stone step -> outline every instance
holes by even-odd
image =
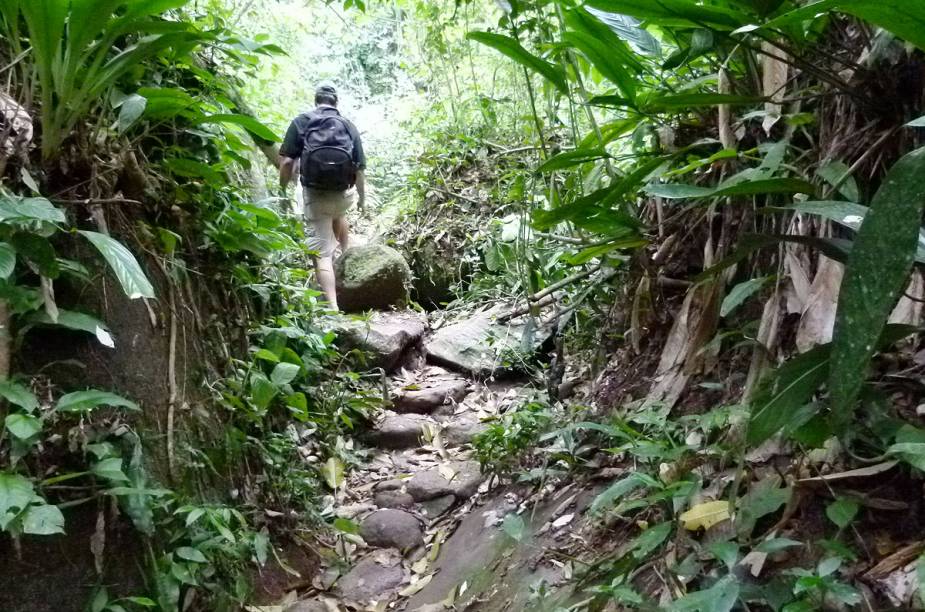
[[[413,311],[404,310],[391,312],[375,312],[366,320],[359,318],[338,317],[331,322],[332,329],[337,335],[337,344],[342,348],[349,350],[357,349],[367,354],[367,365],[373,368],[380,367],[389,372],[393,371],[402,364],[414,347],[420,344],[427,328],[426,316]]]
[[[378,510],[365,517],[360,526],[360,535],[368,545],[381,548],[396,548],[400,550],[407,550],[423,544],[423,534],[421,524],[415,516],[402,510],[386,508]]]
[[[369,434],[372,443],[381,448],[397,450],[417,447],[421,445],[424,435],[425,427],[432,427],[435,432],[438,426],[436,421],[426,416],[417,414],[396,414],[387,411],[384,416]]]
[[[470,393],[470,382],[466,379],[441,370],[405,385],[395,388],[392,393],[393,411],[400,413],[407,413],[430,414],[445,406],[452,406],[462,401]]]
[[[466,318],[440,328],[425,341],[425,349],[429,362],[479,378],[487,378],[517,368],[517,364],[508,363],[511,355],[530,356],[552,337],[555,327],[554,317],[544,320],[522,317],[509,321],[499,321],[499,316],[508,311],[508,307],[501,305],[488,310],[472,314]]]

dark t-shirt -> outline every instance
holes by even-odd
[[[309,113],[304,113],[293,120],[288,129],[280,149],[280,154],[286,157],[300,160],[304,144],[304,135],[310,120]],[[353,123],[345,119],[350,134],[353,140],[353,160],[359,170],[366,169],[366,159],[361,139],[358,131]],[[320,105],[311,114],[339,114],[336,108],[330,106]]]

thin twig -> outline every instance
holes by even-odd
[[[167,424],[167,455],[169,472],[172,478],[176,479],[175,466],[175,429],[174,425],[177,396],[176,365],[177,319],[175,292],[170,277],[167,276],[170,298],[170,332],[168,366],[168,380],[169,390]]]
[[[536,302],[541,300],[561,288],[588,277],[595,273],[602,268],[599,263],[598,265],[582,272],[578,273],[554,283],[546,288],[528,297],[529,301]]]
[[[459,199],[470,202],[470,203],[481,206],[483,202],[470,197],[455,193],[445,189],[437,187],[430,187],[430,190],[439,192],[457,199]]]
[[[886,132],[871,146],[858,159],[826,192],[824,198],[828,198],[848,180],[873,153],[877,152],[882,144],[889,138],[899,130],[899,128],[894,128]]]
[[[128,204],[141,206],[143,203],[137,200],[124,198],[105,198],[101,199],[97,198],[77,199],[70,199],[52,198],[51,201],[56,204],[61,204],[66,205],[71,204],[94,205],[124,204]]]

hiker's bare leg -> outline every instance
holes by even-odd
[[[341,247],[342,251],[347,251],[349,239],[349,222],[345,216],[341,216],[333,219],[333,227],[334,233]]]
[[[336,290],[336,282],[333,265],[333,258],[329,256],[314,257],[314,263],[317,279],[322,291],[325,295],[326,299],[333,310],[338,310]]]

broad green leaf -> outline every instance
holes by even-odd
[[[272,143],[280,142],[280,138],[272,130],[255,118],[246,115],[236,114],[215,114],[204,117],[200,119],[200,123],[225,124],[230,124],[239,126],[245,129],[246,131],[260,140]]]
[[[587,6],[609,12],[625,14],[650,23],[658,25],[693,27],[710,27],[720,30],[730,31],[753,21],[753,16],[748,13],[732,8],[728,5],[718,6],[713,4],[707,5],[689,0],[588,0]]]
[[[592,32],[587,29],[568,31],[563,34],[563,41],[581,51],[598,72],[617,86],[622,96],[632,105],[636,97],[636,84],[638,71],[632,64],[636,61],[628,47],[608,31],[606,27],[600,26],[606,33]],[[570,16],[570,25],[574,28],[582,27],[580,13],[575,13]],[[588,15],[587,19],[594,19]]]
[[[132,451],[132,455],[125,470],[130,482],[129,486],[123,487],[114,487],[108,490],[107,494],[117,496],[120,506],[131,519],[135,527],[141,532],[149,536],[154,534],[153,498],[170,495],[171,491],[152,489],[147,486],[147,475],[144,463],[144,454],[141,442],[136,440]]]
[[[798,212],[818,215],[855,231],[859,229],[870,208],[854,202],[838,201],[805,201],[782,207],[769,207],[759,210],[759,212]],[[920,229],[915,259],[920,263],[925,263],[925,229]]]
[[[797,419],[805,421],[812,416],[813,412],[807,413],[803,408],[810,403],[815,392],[825,381],[828,375],[831,346],[826,344],[790,359],[780,366],[763,381],[751,400],[751,415],[747,437],[748,444],[753,447],[760,444],[785,427],[798,426]]]
[[[855,178],[849,174],[850,168],[843,162],[837,160],[829,162],[818,169],[816,173],[834,187],[847,174],[847,178],[838,186],[838,192],[850,202],[858,202],[860,199],[859,189]]]
[[[35,535],[47,535],[60,534],[64,533],[64,518],[58,506],[47,504],[29,506],[22,519],[22,528],[24,533]]]
[[[276,385],[284,385],[290,383],[297,377],[300,371],[300,366],[292,363],[278,363],[274,368],[271,374],[271,381]]]
[[[28,412],[32,412],[38,408],[39,404],[37,397],[26,387],[18,383],[7,380],[0,381],[0,397],[2,397],[7,401],[24,409]]]
[[[925,115],[906,124],[907,127],[925,127]]]
[[[791,242],[813,248],[818,250],[831,259],[843,263],[847,260],[852,244],[849,240],[834,238],[822,238],[790,234],[746,234],[740,240],[739,245],[733,253],[694,278],[697,282],[714,276],[718,273],[741,261],[757,250],[771,246],[777,247],[782,242]]]
[[[255,555],[258,565],[262,567],[266,565],[271,545],[269,536],[265,526],[261,531],[254,534],[253,545]]]
[[[114,341],[107,327],[103,322],[88,314],[66,310],[59,310],[57,321],[52,321],[50,316],[45,312],[37,312],[29,315],[26,320],[29,325],[46,325],[63,327],[74,330],[87,332],[95,336],[101,344],[110,348],[114,348]]]
[[[84,391],[79,391],[66,394],[59,399],[55,408],[58,412],[88,412],[100,406],[120,407],[132,410],[140,410],[139,406],[133,402],[113,393],[105,391],[91,389]]]
[[[612,13],[590,8],[588,12],[609,27],[620,38],[633,46],[637,52],[655,57],[661,56],[661,46],[657,39],[642,27],[639,20],[628,15],[616,13]]]
[[[651,486],[648,477],[644,477],[638,473],[634,473],[617,481],[597,496],[592,503],[590,509],[592,513],[596,513],[608,508],[625,496],[636,489],[645,486]]]
[[[722,303],[720,315],[724,318],[730,314],[750,297],[760,290],[767,282],[776,278],[772,275],[748,280],[738,284],[727,294]]]
[[[358,535],[360,532],[360,525],[353,521],[345,518],[336,518],[333,523],[333,526],[340,532],[354,535]]]
[[[563,152],[555,155],[546,160],[537,170],[537,172],[544,173],[567,168],[582,164],[588,162],[610,157],[604,149],[594,148],[582,148]]]
[[[42,431],[42,421],[34,416],[18,413],[14,413],[7,416],[5,420],[5,425],[9,433],[20,440],[26,441],[32,438]]]
[[[10,238],[13,247],[21,258],[27,261],[41,275],[51,279],[57,279],[60,274],[60,267],[54,247],[48,239],[36,233],[20,231],[13,234]]]
[[[203,178],[209,183],[217,185],[222,184],[227,180],[222,172],[214,168],[210,165],[193,159],[183,158],[172,158],[165,161],[164,164],[172,173],[179,177],[198,178]]]
[[[854,230],[859,229],[869,209],[865,206],[852,202],[832,200],[819,201],[815,200],[804,201],[785,206],[763,208],[760,212],[795,212],[818,215]]]
[[[120,107],[120,111],[118,121],[119,130],[123,132],[127,131],[144,113],[147,105],[147,99],[138,94],[132,94],[123,101]]]
[[[647,111],[668,110],[678,110],[708,106],[727,105],[749,105],[763,103],[766,99],[762,97],[714,93],[689,93],[685,94],[674,94],[650,96],[641,104]]]
[[[716,541],[707,548],[712,553],[716,559],[720,561],[726,566],[727,570],[731,571],[738,562],[740,552],[739,545],[730,541]]]
[[[784,178],[773,178],[739,183],[730,186],[704,187],[682,184],[655,184],[647,186],[645,191],[651,195],[669,199],[678,199],[718,197],[742,195],[781,194],[803,193],[812,194],[816,191],[813,185],[800,179]]]
[[[522,542],[527,535],[527,527],[525,521],[519,514],[514,513],[510,513],[505,516],[501,525],[502,531],[510,538],[517,542]]]
[[[131,596],[124,598],[125,600],[140,606],[152,608],[158,605],[152,600],[146,597]]]
[[[91,472],[95,475],[108,480],[118,482],[128,482],[128,478],[122,470],[122,459],[119,457],[111,457],[98,462],[91,467]]]
[[[15,518],[32,503],[43,501],[35,494],[32,482],[19,475],[0,471],[0,529],[6,529],[10,522]]]
[[[262,348],[255,353],[254,358],[256,359],[260,359],[274,363],[279,363],[279,356],[272,352],[266,349]]]
[[[838,11],[855,16],[881,27],[925,50],[925,4],[903,0],[822,0],[783,14],[764,24],[764,28],[771,29],[811,20],[826,15],[831,11]]]
[[[259,372],[253,372],[250,378],[250,394],[252,403],[260,410],[266,410],[279,391],[276,385],[271,382],[266,376]]]
[[[875,351],[877,342],[899,295],[907,282],[917,249],[922,212],[925,207],[925,147],[903,156],[889,171],[876,195],[855,240],[846,268],[840,292],[833,335],[829,386],[832,399],[833,416],[838,427],[847,424],[854,413],[855,403],[866,375],[867,366]]]
[[[907,463],[920,470],[925,472],[925,430],[920,429],[908,424],[901,427],[897,433],[893,444],[887,450],[888,454],[898,457]]]
[[[837,526],[842,529],[846,528],[854,519],[858,512],[859,508],[859,504],[852,500],[845,498],[838,498],[826,507],[826,516]]]
[[[0,278],[5,279],[9,279],[15,269],[16,261],[16,253],[12,246],[4,242],[0,242]]]
[[[643,560],[662,545],[667,539],[672,532],[673,526],[671,522],[664,522],[646,529],[629,544],[626,552],[631,552],[636,559]]]
[[[132,253],[123,245],[115,239],[101,233],[83,230],[79,230],[80,234],[87,238],[101,253],[120,282],[124,291],[129,298],[134,299],[142,297],[153,299],[155,297],[154,290]]]
[[[720,579],[710,588],[689,594],[673,602],[666,607],[669,612],[729,612],[733,610],[739,596],[740,586],[736,577],[731,574]]]
[[[23,198],[7,195],[0,192],[0,222],[33,221],[43,221],[53,223],[66,223],[66,218],[64,212],[54,206],[49,200],[40,197],[30,198]]]
[[[763,541],[755,547],[755,552],[772,553],[792,547],[803,546],[802,542],[797,541],[787,538],[774,538]]]
[[[781,486],[781,477],[767,477],[760,480],[751,486],[748,492],[739,499],[735,516],[736,530],[742,537],[749,537],[758,520],[763,517],[778,511],[782,506],[788,502],[792,495],[792,489]]]
[[[485,32],[471,32],[467,34],[467,38],[491,47],[528,69],[539,74],[551,82],[562,94],[568,94],[569,90],[567,80],[564,73],[555,65],[532,54],[528,51],[516,40],[507,36]]]
[[[180,559],[197,563],[208,563],[208,560],[202,552],[195,548],[186,546],[177,548],[175,552]]]
[[[144,116],[153,119],[167,119],[181,114],[185,114],[194,109],[199,107],[199,102],[184,90],[168,88],[142,88],[137,92],[147,100]]]
[[[337,490],[343,486],[345,482],[345,466],[341,460],[332,456],[325,463],[323,467],[323,476],[325,481],[332,490]]]

